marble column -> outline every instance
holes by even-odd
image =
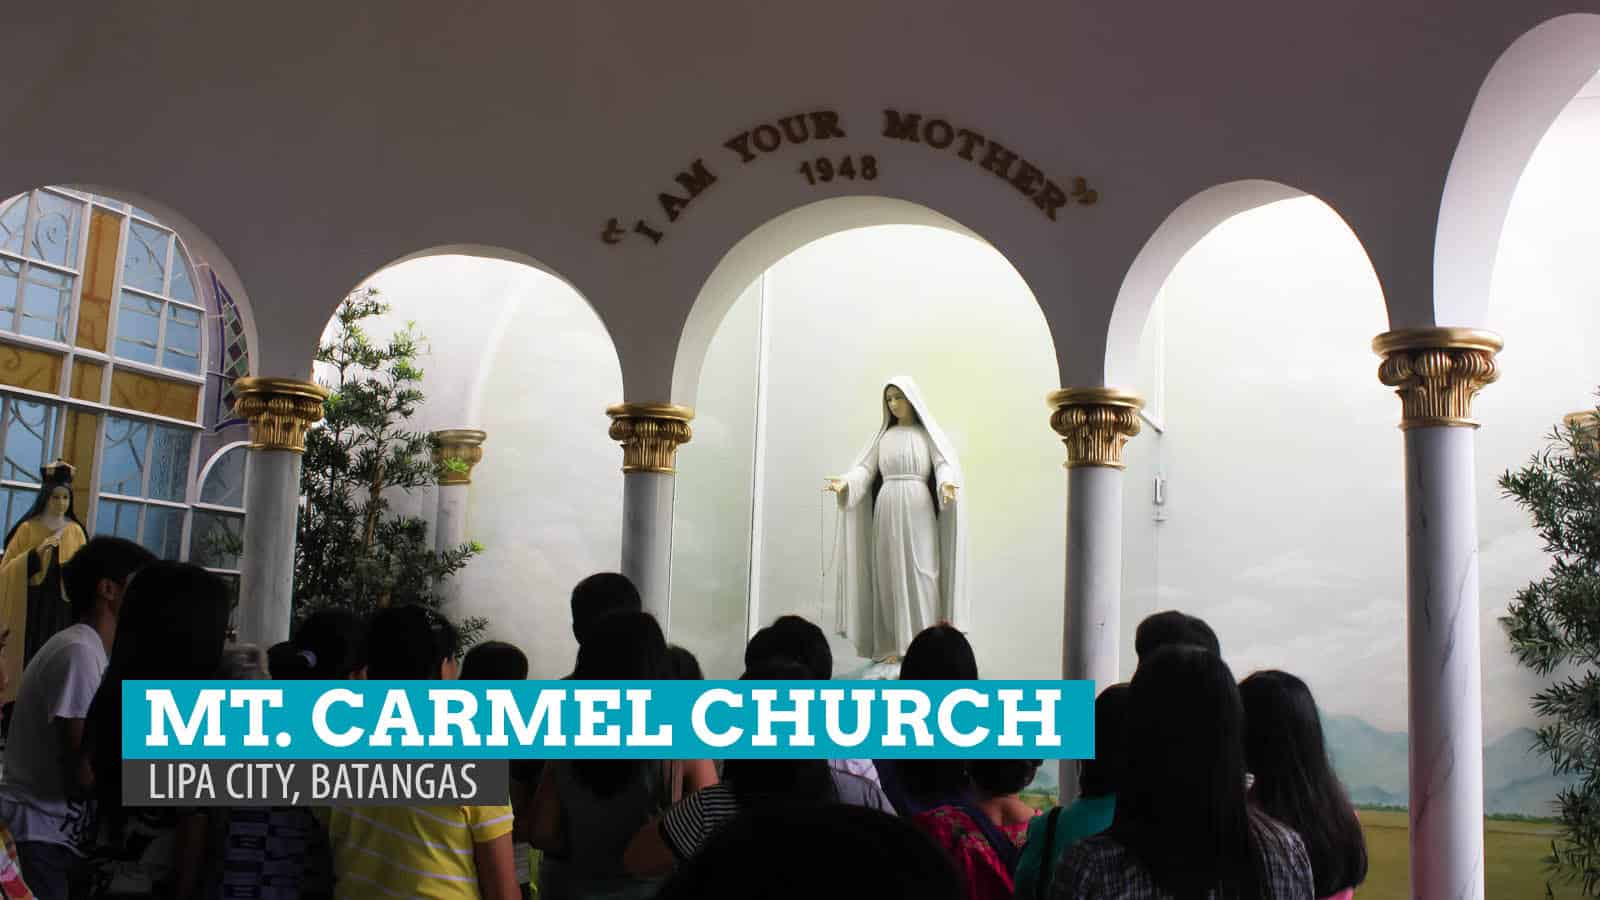
[[[1068,480],[1063,679],[1094,681],[1096,694],[1119,679],[1118,651],[1122,574],[1123,449],[1127,441],[1140,432],[1141,397],[1113,387],[1064,389],[1050,394],[1051,424],[1066,445]],[[1060,769],[1060,798],[1065,805],[1077,797],[1079,762],[1062,759]]]
[[[435,550],[442,553],[458,548],[467,542],[467,503],[473,469],[483,458],[482,446],[487,437],[485,431],[468,429],[448,429],[433,432],[434,446],[432,458],[439,471],[436,488],[437,504],[434,526]],[[452,578],[446,578],[437,589],[447,605],[457,599],[457,587]]]
[[[655,616],[665,632],[670,626],[670,572],[676,449],[691,439],[692,408],[658,403],[624,403],[606,410],[612,421],[608,434],[623,447],[624,499],[621,570],[632,580],[640,592],[645,610]]]
[[[1470,414],[1475,394],[1499,377],[1495,356],[1503,344],[1496,335],[1459,328],[1423,328],[1390,332],[1373,339],[1373,349],[1382,359],[1378,378],[1401,398],[1405,453],[1406,497],[1410,864],[1411,897],[1484,898],[1482,727],[1479,621],[1480,617],[1475,459],[1475,423]]]
[[[307,430],[321,419],[328,391],[319,385],[292,379],[245,377],[235,382],[237,415],[249,422],[249,459],[244,501],[246,513],[244,528],[237,639],[267,647],[289,638],[301,461]]]

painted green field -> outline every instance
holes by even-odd
[[[1554,826],[1548,823],[1499,820],[1485,821],[1486,897],[1513,900],[1540,900],[1545,897],[1546,874],[1541,859],[1548,854]],[[1367,839],[1369,855],[1369,878],[1356,892],[1357,900],[1408,900],[1408,821],[1406,812],[1361,810],[1359,814]],[[1575,887],[1557,884],[1554,896],[1559,900],[1575,900],[1583,895]]]
[[[1486,897],[1498,900],[1543,900],[1547,878],[1542,860],[1548,853],[1555,826],[1549,822],[1490,819],[1485,821]],[[1404,811],[1362,809],[1359,813],[1367,839],[1369,856],[1369,875],[1366,883],[1356,891],[1357,900],[1410,900],[1408,889],[1408,818]],[[1021,798],[1036,808],[1047,809],[1054,803],[1054,795],[1042,792],[1024,793]],[[1558,900],[1580,900],[1582,894],[1574,885],[1556,884],[1553,896]]]

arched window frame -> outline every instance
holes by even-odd
[[[250,462],[247,441],[235,441],[219,447],[206,462],[197,479],[192,508],[194,512],[191,521],[191,542],[187,549],[191,560],[206,567],[210,571],[225,576],[236,583],[242,572],[238,565],[222,565],[217,561],[205,557],[196,543],[203,538],[198,532],[206,520],[224,520],[237,523],[239,535],[241,539],[246,510],[243,505],[243,484],[248,479]],[[240,470],[240,501],[238,506],[208,502],[204,499],[207,485],[218,468],[232,453],[239,453],[243,461]]]
[[[207,388],[217,372],[213,361],[225,316],[213,280],[193,258],[180,235],[143,210],[112,198],[50,185],[0,202],[0,223],[25,203],[20,239],[0,237],[0,370],[12,359],[38,370],[31,381],[0,374],[0,461],[0,510],[9,524],[27,508],[18,502],[37,491],[40,464],[62,456],[79,467],[75,487],[79,515],[96,534],[120,533],[169,558],[190,558],[195,502],[199,497],[202,438],[215,415]],[[71,282],[51,338],[24,332],[24,312],[31,299],[27,278],[34,269]],[[159,238],[163,250],[159,288],[152,280],[129,284],[128,257],[135,236]],[[72,202],[73,232],[55,231],[49,248],[36,242],[42,208]],[[86,283],[93,276],[101,324],[93,319],[80,334]],[[44,441],[29,440],[19,414],[37,419],[39,407],[47,408]],[[137,343],[117,333],[136,314],[154,319],[154,340],[147,320]],[[115,223],[115,259],[101,246]],[[26,459],[12,459],[9,443],[27,446]],[[133,447],[119,439],[130,433],[138,439]],[[42,252],[65,245],[71,251],[53,254]],[[212,454],[213,463],[232,444]],[[99,326],[105,334],[84,337]],[[131,476],[110,483],[117,473]]]

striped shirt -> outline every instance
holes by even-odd
[[[1106,832],[1073,844],[1057,864],[1051,885],[1050,900],[1084,900],[1113,897],[1123,900],[1173,900],[1172,895],[1159,887],[1151,873],[1140,863],[1131,850]],[[1264,889],[1273,900],[1314,900],[1314,881],[1309,855],[1299,834],[1273,819],[1252,809],[1250,813],[1251,836],[1265,880]],[[1216,900],[1218,891],[1207,890],[1205,900]]]
[[[326,822],[334,859],[336,897],[357,900],[381,900],[388,897],[421,898],[425,900],[477,900],[480,896],[473,845],[490,841],[510,833],[514,822],[509,805],[489,806],[393,807],[335,807],[318,812]]]
[[[737,796],[726,782],[712,785],[692,793],[666,811],[659,823],[662,838],[680,863],[692,857],[720,826],[737,817],[741,810]],[[863,777],[832,768],[831,773],[839,803],[867,807],[893,814],[893,808],[877,784]]]

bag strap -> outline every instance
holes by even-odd
[[[968,799],[962,798],[956,804],[973,822],[992,849],[1008,873],[1014,876],[1019,850],[1006,834],[990,820],[987,814]]]
[[[1057,820],[1063,808],[1059,805],[1052,808],[1047,815],[1039,874],[1035,881],[1035,900],[1044,900],[1055,865],[1054,843]]]

